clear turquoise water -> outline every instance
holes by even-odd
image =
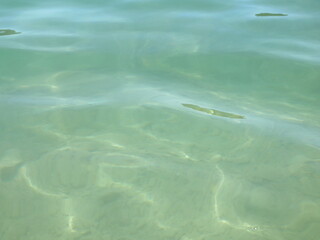
[[[1,2],[0,14],[0,161],[0,238],[8,240],[49,240],[53,239],[110,240],[172,239],[181,240],[256,240],[317,240],[320,235],[320,55],[319,1],[315,0],[304,1],[254,0],[230,1],[204,0],[190,1],[147,0],[31,2],[14,0]],[[282,13],[288,16],[255,16],[260,13]]]

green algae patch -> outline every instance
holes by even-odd
[[[236,119],[244,119],[245,117],[243,116],[231,113],[220,111],[219,110],[206,108],[191,104],[182,104],[182,106],[193,109],[194,110],[206,113],[212,115],[222,117],[224,117]]]
[[[21,33],[19,32],[14,31],[16,30],[9,29],[0,29],[0,36],[10,35],[19,34]]]
[[[288,16],[288,14],[278,13],[257,13],[259,14],[255,14],[255,16],[261,17],[265,17],[280,16]]]

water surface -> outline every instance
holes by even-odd
[[[66,239],[84,240],[165,239],[192,240],[226,239],[253,240],[317,240],[320,233],[320,107],[320,69],[318,13],[320,6],[317,1],[215,1],[122,0],[114,1],[57,1],[50,3],[36,1],[28,2],[15,0],[3,2],[0,14],[0,203],[0,237],[7,240]]]

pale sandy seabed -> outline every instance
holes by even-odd
[[[306,144],[296,143],[289,138],[268,135],[236,120],[228,121],[154,105],[119,107],[98,104],[98,106],[78,109],[58,109],[27,117],[10,138],[17,138],[16,144],[23,147],[4,150],[0,160],[0,172],[1,234],[3,239],[142,239],[179,239],[183,240],[230,239],[315,239],[319,231],[319,183],[319,149]],[[12,134],[9,128],[3,138]],[[28,147],[22,146],[24,141],[29,141]]]

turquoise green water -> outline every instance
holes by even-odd
[[[14,0],[1,2],[0,18],[0,238],[7,240],[145,240],[170,240],[318,240],[320,233],[320,57],[319,1],[315,0],[304,1],[246,0],[236,1],[178,0],[58,1],[51,2]]]

